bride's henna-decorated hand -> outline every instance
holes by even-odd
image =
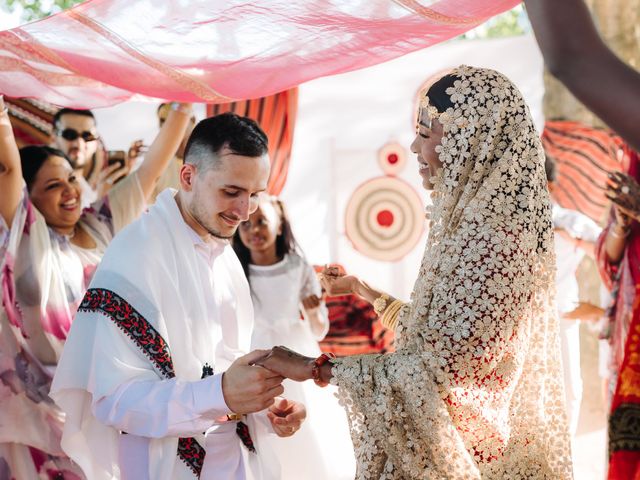
[[[323,288],[329,296],[343,295],[356,293],[358,279],[352,275],[346,275],[345,270],[338,266],[327,266],[319,275],[318,277]]]
[[[315,358],[306,357],[283,346],[275,346],[269,354],[255,362],[255,365],[259,365],[270,370],[275,373],[284,377],[297,381],[304,381],[312,378],[312,371]]]

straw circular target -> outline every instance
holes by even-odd
[[[421,199],[412,187],[403,181],[392,177],[380,177],[367,182],[356,189],[348,203],[345,216],[345,232],[356,250],[372,258],[385,261],[399,260],[411,251],[420,239],[424,230],[424,211]]]
[[[398,142],[391,142],[383,146],[378,152],[378,164],[386,175],[396,176],[406,167],[406,151]]]

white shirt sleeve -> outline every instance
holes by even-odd
[[[92,410],[94,415],[100,422],[125,432],[143,437],[158,438],[174,436],[190,436],[203,433],[216,423],[216,419],[231,413],[224,400],[221,383],[223,374],[220,373],[199,381],[181,381],[175,378],[167,380],[133,380],[119,386],[112,394],[100,398],[92,402]]]
[[[553,217],[554,227],[564,229],[571,237],[594,243],[596,242],[602,230],[600,226],[590,218],[579,212],[559,207],[557,204],[553,204]]]

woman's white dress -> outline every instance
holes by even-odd
[[[272,448],[276,452],[282,468],[282,480],[294,479],[327,480],[353,479],[355,474],[355,461],[346,414],[335,396],[335,386],[320,388],[311,381],[300,383],[286,380],[284,397],[304,403],[307,409],[307,418],[299,432],[288,438],[271,437]],[[254,332],[252,338],[252,348],[270,348],[276,345],[284,345],[307,356],[316,357],[321,353],[318,343],[327,333],[329,325],[326,308],[321,306],[321,314],[324,320],[324,328],[314,335],[308,321],[302,314],[302,300],[313,294],[321,296],[321,288],[312,267],[298,255],[286,255],[282,261],[270,266],[249,265],[249,277],[255,313]]]

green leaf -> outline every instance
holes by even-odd
[[[5,0],[4,8],[11,13],[19,9],[22,11],[22,20],[26,22],[41,19],[69,8],[82,2],[82,0],[56,0],[44,2],[41,0]]]

